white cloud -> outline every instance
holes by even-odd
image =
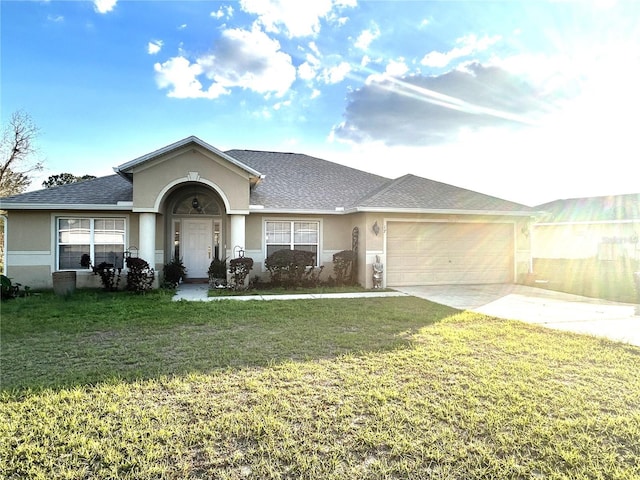
[[[298,75],[301,79],[306,80],[311,80],[315,78],[317,74],[317,67],[313,64],[307,61],[302,64],[298,67]]]
[[[243,11],[257,15],[259,24],[263,26],[267,32],[276,33],[283,31],[289,38],[316,35],[320,30],[320,19],[329,17],[335,7],[340,8],[347,6],[352,6],[344,2],[333,0],[314,0],[310,2],[297,0],[241,0],[240,5]]]
[[[55,23],[59,23],[64,21],[64,16],[60,15],[48,15],[47,20]]]
[[[402,57],[398,60],[390,60],[387,64],[383,73],[376,73],[369,75],[365,81],[365,84],[368,85],[375,82],[383,82],[390,77],[401,77],[407,73],[409,69]],[[367,63],[371,60],[367,58]]]
[[[371,42],[380,36],[380,30],[378,26],[374,23],[371,29],[365,30],[361,32],[356,41],[355,44],[356,47],[362,50],[366,50],[370,47]]]
[[[158,53],[159,53],[162,48],[163,44],[163,40],[155,40],[148,42],[147,50],[149,55],[154,55]]]
[[[409,69],[405,62],[403,58],[398,59],[400,60],[390,60],[386,68],[385,73],[390,76],[397,77],[401,77],[407,73]]]
[[[230,18],[233,16],[234,10],[232,6],[222,6],[216,11],[210,12],[210,16],[214,18],[219,19],[226,17],[226,18]]]
[[[313,90],[310,97],[312,99],[318,98],[321,95],[321,91],[317,89],[313,89]]]
[[[203,90],[203,86],[197,78],[203,73],[203,69],[201,65],[197,63],[191,64],[188,59],[181,57],[174,57],[161,64],[157,63],[153,66],[156,73],[156,82],[161,89],[168,88],[169,90],[168,96],[175,98],[207,98],[211,99],[219,97],[221,95],[231,93],[221,86],[213,83],[207,91]]]
[[[268,95],[272,93],[278,96],[283,96],[296,78],[296,70],[289,55],[281,51],[279,42],[270,38],[257,27],[250,31],[239,29],[230,29],[223,31],[220,39],[211,53],[199,57],[192,63],[183,56],[173,58],[162,64],[155,65],[157,83],[159,87],[169,89],[169,96],[180,98],[216,98],[221,95],[230,93],[230,88],[241,88]],[[203,88],[203,76],[211,83],[208,89]]]
[[[339,83],[345,79],[347,75],[351,72],[351,67],[349,63],[343,61],[338,64],[328,68],[324,69],[321,78],[325,83],[330,84],[334,84]]]
[[[485,36],[478,38],[475,34],[471,34],[458,38],[456,41],[457,46],[447,52],[432,51],[423,57],[421,64],[429,67],[442,68],[447,66],[454,60],[460,58],[469,56],[487,49],[492,45],[501,40],[501,37],[497,35],[493,36]]]
[[[94,0],[94,8],[97,13],[104,14],[109,12],[114,9],[118,0]]]

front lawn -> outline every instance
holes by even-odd
[[[583,478],[640,479],[640,348],[455,310],[412,297],[268,302],[170,302],[170,296],[159,292],[140,297],[119,293],[79,292],[68,300],[47,295],[5,302],[1,305],[0,478],[90,478],[351,479],[355,478],[524,479]]]

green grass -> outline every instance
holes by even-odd
[[[491,479],[640,479],[640,349],[622,344],[454,310],[408,296],[399,298],[262,302],[171,303],[169,296],[158,292],[143,297],[81,292],[66,300],[45,295],[4,303],[1,308],[0,478],[186,478],[255,479],[269,478],[314,479],[390,478]]]
[[[208,296],[213,297],[219,296],[258,295],[280,295],[303,294],[323,294],[355,292],[359,293],[372,291],[359,285],[347,286],[320,286],[311,288],[303,287],[292,288],[278,287],[274,287],[266,285],[262,285],[258,288],[251,288],[247,290],[241,290],[237,291],[230,289],[213,289],[209,290]],[[385,289],[379,291],[393,291],[390,289]]]

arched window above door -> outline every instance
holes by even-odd
[[[176,202],[172,211],[173,214],[178,215],[221,215],[221,210],[219,202],[215,195],[209,192],[193,190],[193,192],[182,195]]]

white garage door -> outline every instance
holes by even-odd
[[[513,224],[453,223],[431,223],[389,222],[387,228],[387,286],[398,286],[448,284],[471,284],[510,283],[513,279],[514,254]]]

